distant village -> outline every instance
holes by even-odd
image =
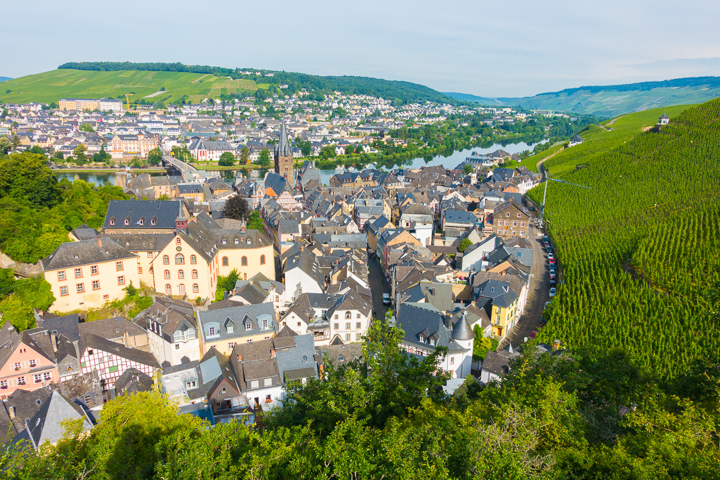
[[[215,423],[235,420],[251,423],[267,409],[282,407],[288,384],[323,378],[326,362],[339,365],[362,357],[364,336],[373,321],[389,321],[403,329],[402,348],[410,355],[425,357],[439,345],[448,349],[439,367],[453,375],[445,390],[450,396],[471,374],[480,382],[500,380],[507,371],[513,348],[488,352],[483,361],[473,358],[473,348],[482,337],[504,342],[519,328],[532,291],[555,283],[555,262],[544,261],[551,248],[535,225],[536,207],[524,196],[542,178],[524,167],[504,168],[499,165],[514,157],[501,149],[489,155],[473,154],[454,168],[439,166],[381,171],[372,164],[361,170],[338,170],[325,186],[312,159],[295,169],[295,158],[303,155],[291,142],[296,136],[311,142],[313,148],[355,140],[363,143],[363,134],[403,126],[406,120],[429,123],[466,109],[443,105],[412,105],[398,108],[381,99],[336,95],[310,108],[301,97],[271,99],[266,104],[284,112],[303,109],[283,121],[261,115],[263,107],[250,102],[206,102],[201,105],[171,106],[163,114],[143,111],[124,117],[119,100],[86,108],[80,99],[48,111],[41,105],[7,105],[3,127],[20,138],[20,144],[70,152],[82,141],[90,150],[105,148],[115,158],[142,155],[159,146],[165,153],[187,138],[193,157],[212,159],[222,150],[237,152],[240,145],[271,152],[274,168],[262,178],[222,179],[166,156],[173,175],[129,177],[124,189],[139,200],[111,201],[100,230],[81,225],[70,233],[68,241],[28,270],[44,275],[56,299],[49,312],[36,311],[37,328],[18,333],[8,322],[0,331],[0,427],[37,446],[60,438],[63,420],[82,418],[86,429],[92,428],[107,400],[156,387],[178,400],[180,412],[196,415]],[[125,297],[129,284],[152,292],[153,304],[133,318],[119,316],[88,321],[88,313]],[[262,220],[262,230],[248,228],[247,220],[226,217],[225,206],[240,197]],[[220,297],[217,282],[236,271],[237,282]],[[509,109],[493,110],[501,121],[518,121],[522,115]],[[341,119],[328,114],[339,107],[348,113]],[[89,123],[94,133],[78,129]]]

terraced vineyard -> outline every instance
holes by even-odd
[[[563,268],[563,281],[548,313],[548,324],[539,337],[544,341],[563,340],[568,346],[593,345],[606,349],[617,347],[628,350],[641,366],[668,378],[672,377],[696,358],[720,351],[720,323],[711,313],[718,305],[714,294],[720,286],[720,139],[720,100],[714,100],[675,115],[685,107],[663,109],[673,118],[661,131],[642,131],[642,124],[652,125],[663,110],[628,115],[616,121],[610,133],[603,127],[594,127],[583,134],[585,144],[562,151],[544,164],[552,175],[574,183],[590,186],[592,190],[580,189],[560,184],[549,184],[546,215],[550,223],[549,231],[556,245],[556,254]],[[542,187],[537,187],[529,193],[537,201],[541,201]]]

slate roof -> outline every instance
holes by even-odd
[[[108,340],[122,338],[126,332],[129,336],[148,335],[145,330],[129,320],[123,317],[114,317],[105,319],[82,323],[78,325],[80,336],[88,334],[95,335]]]
[[[3,408],[9,412],[14,408],[14,417],[12,421],[14,427],[17,432],[22,431],[25,427],[25,421],[35,415],[42,405],[50,396],[52,392],[49,388],[45,387],[31,391],[20,389],[16,389],[3,403]]]
[[[403,343],[420,347],[427,350],[431,350],[438,346],[447,346],[450,353],[467,351],[453,340],[452,333],[450,329],[445,325],[445,321],[441,311],[430,304],[424,303],[405,302],[401,304],[396,320],[405,333]],[[428,344],[420,341],[420,333],[426,338],[432,338],[436,341],[435,345]]]
[[[208,340],[217,341],[229,339],[230,340],[242,337],[256,335],[262,332],[266,332],[270,335],[277,330],[277,323],[273,306],[270,302],[261,304],[240,306],[214,310],[202,311],[198,311],[198,319],[203,340],[208,341]],[[206,328],[211,324],[218,324],[217,335],[210,339],[207,339]],[[259,320],[268,318],[268,328],[263,330]],[[233,323],[233,331],[229,333],[225,327],[228,320]],[[245,328],[244,323],[249,322],[251,326],[249,330]]]
[[[65,432],[65,428],[61,423],[67,420],[83,419],[83,430],[88,430],[92,429],[92,423],[80,406],[63,397],[59,392],[55,391],[43,404],[36,414],[25,423],[32,443],[35,449],[47,441],[54,443],[61,439]]]
[[[109,204],[104,223],[103,230],[116,228],[128,229],[132,228],[145,229],[149,228],[158,229],[174,229],[176,226],[175,221],[182,211],[182,201],[175,201],[111,200]],[[129,218],[129,225],[124,225],[124,219]],[[156,224],[151,226],[151,219],[156,218]],[[110,225],[110,220],[115,218],[115,225]],[[139,219],[143,219],[143,225],[138,225]]]
[[[281,384],[280,376],[276,360],[271,353],[274,349],[273,339],[269,339],[250,343],[240,343],[235,346],[232,353],[231,358],[232,365],[237,377],[239,387],[242,392],[251,390],[251,380],[271,379],[272,383],[271,386],[277,386]],[[265,388],[263,383],[259,383],[258,388]]]
[[[159,368],[160,366],[153,354],[149,352],[127,347],[122,344],[114,342],[92,334],[85,334],[81,342],[81,355],[85,352],[87,348],[92,348],[101,350],[125,358],[129,360],[156,368]]]
[[[134,252],[140,251],[147,252],[147,251],[156,252],[162,250],[171,242],[175,235],[170,233],[164,234],[103,234],[103,238],[107,238],[112,240],[122,247],[129,251]]]
[[[285,125],[283,121],[280,131],[279,136],[279,140],[278,144],[274,150],[277,155],[282,156],[292,156],[292,148],[289,143]]]
[[[110,239],[100,237],[96,239],[63,243],[52,253],[46,258],[41,260],[41,265],[44,271],[49,271],[80,266],[133,258],[137,258],[137,256]]]
[[[161,297],[155,297],[153,305],[141,313],[134,321],[142,328],[147,328],[148,321],[152,320],[162,325],[162,332],[169,335],[174,335],[175,330],[185,322],[197,331],[197,323],[194,316],[194,311],[192,305],[184,301]]]
[[[285,382],[301,378],[318,378],[317,365],[315,361],[314,337],[312,333],[309,334],[291,337],[282,337],[279,339],[272,339],[276,348],[276,359],[280,378]],[[284,339],[293,339],[292,346]]]
[[[511,354],[506,351],[497,352],[493,351],[489,351],[486,355],[482,363],[482,369],[499,376],[504,377],[510,371],[510,359],[519,354]]]
[[[70,233],[74,236],[80,241],[84,240],[88,240],[98,236],[97,230],[91,228],[84,223],[72,230]]]
[[[446,223],[456,223],[473,225],[479,222],[477,218],[473,213],[467,211],[451,210],[446,210],[444,216]]]
[[[152,391],[153,380],[151,377],[135,368],[129,368],[117,378],[114,384],[116,395],[129,395],[133,393]]]
[[[265,188],[271,188],[276,196],[280,196],[283,192],[287,191],[292,193],[292,189],[286,179],[282,176],[276,173],[272,172],[268,172],[265,178]]]

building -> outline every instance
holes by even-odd
[[[513,199],[498,206],[494,210],[492,223],[494,233],[504,238],[511,237],[526,237],[529,235],[530,223],[530,217],[526,210]]]
[[[18,433],[13,441],[15,443],[28,442],[36,450],[45,443],[55,444],[64,437],[66,429],[64,423],[71,420],[82,420],[81,427],[83,431],[90,431],[93,427],[92,421],[82,407],[66,398],[59,391],[54,391],[41,405],[34,416],[25,421],[25,429]]]
[[[124,134],[122,135],[116,135],[110,140],[108,153],[111,155],[111,158],[120,160],[125,159],[131,159],[135,157],[146,159],[150,151],[158,147],[158,141],[156,137],[152,135],[142,134]]]
[[[282,177],[285,178],[291,189],[294,189],[294,162],[293,153],[287,135],[285,124],[283,123],[281,127],[279,142],[277,146],[274,150],[274,164],[275,172]]]
[[[189,147],[189,150],[194,158],[199,161],[219,161],[222,154],[229,151],[235,157],[238,153],[236,148],[226,141],[211,141],[200,137],[192,142]]]
[[[144,327],[147,331],[150,350],[155,356],[161,365],[168,363],[173,366],[181,364],[183,360],[190,361],[200,361],[200,343],[197,323],[192,305],[186,302],[169,298],[156,297],[154,304],[137,318],[136,322]]]
[[[59,379],[55,353],[48,332],[40,329],[35,329],[22,332],[17,332],[10,322],[6,322],[0,330],[0,399],[5,399],[19,389],[30,391],[39,389]]]
[[[569,142],[568,147],[571,147],[582,144],[583,142],[583,138],[578,135],[574,135]]]
[[[188,217],[189,213],[183,202],[177,201],[121,200],[111,200],[108,206],[103,227],[103,233],[110,234],[173,234],[178,227],[176,220],[180,217]]]
[[[60,99],[58,103],[59,110],[64,111],[88,111],[99,110],[99,100],[95,99]]]
[[[198,312],[198,321],[201,337],[201,343],[200,347],[203,354],[214,348],[225,355],[230,355],[237,344],[262,340],[271,338],[277,330],[277,321],[273,306],[274,305],[267,303],[252,305],[232,307]]]
[[[135,287],[140,285],[137,256],[110,239],[101,237],[95,239],[65,243],[40,262],[45,279],[49,283],[56,300],[50,308],[54,311],[63,311],[84,310],[100,307],[107,302],[123,298],[125,293],[124,289],[132,283]]]

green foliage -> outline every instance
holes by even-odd
[[[132,285],[131,281],[128,286],[123,289],[126,293],[128,297],[132,297],[136,296],[138,292],[136,288]]]
[[[147,160],[150,165],[158,165],[161,163],[162,159],[162,153],[159,148],[154,148],[148,152],[148,156]]]
[[[466,164],[463,166],[463,170],[465,174],[469,174],[468,175],[472,173],[474,169],[472,165],[468,164]]]
[[[237,220],[241,220],[248,219],[251,213],[251,210],[246,200],[238,195],[235,195],[227,200],[223,209],[223,213],[225,217]]]
[[[661,376],[672,378],[708,352],[720,351],[720,324],[708,316],[718,306],[709,293],[720,281],[720,211],[717,186],[720,175],[720,101],[712,102],[685,110],[660,131],[641,132],[643,122],[653,123],[665,109],[624,116],[612,124],[613,132],[597,126],[587,132],[588,141],[559,153],[544,164],[554,176],[592,189],[575,188],[551,182],[548,187],[546,213],[562,272],[562,281],[540,338],[551,343],[556,337],[574,348],[592,344],[607,348],[623,347],[643,367]],[[536,202],[542,202],[541,185],[529,193]]]
[[[219,167],[220,166],[230,166],[234,165],[236,160],[234,154],[230,152],[225,152],[223,153],[222,153],[218,162]]]
[[[109,164],[111,160],[111,155],[106,152],[104,146],[101,149],[101,151],[93,155],[92,160],[93,162],[98,163],[104,163]]]
[[[243,147],[241,151],[240,160],[240,165],[245,165],[249,163],[249,150],[247,147]]]
[[[215,303],[224,299],[225,293],[234,290],[236,283],[240,277],[239,272],[235,268],[226,276],[218,276],[217,281]]]
[[[269,150],[265,149],[262,149],[260,153],[258,159],[258,163],[262,166],[269,166],[271,162],[271,158]]]
[[[94,133],[94,130],[90,124],[86,123],[82,123],[79,128],[79,130],[90,133]]]
[[[466,238],[461,241],[457,248],[458,252],[463,253],[464,253],[466,249],[472,245],[473,245],[472,241]]]
[[[260,214],[258,210],[253,210],[248,218],[246,228],[249,229],[253,229],[263,231],[264,227],[264,223]]]
[[[484,360],[487,352],[496,350],[499,343],[497,339],[482,336],[484,335],[479,325],[475,325],[473,330],[475,335],[473,346],[473,360],[477,361],[480,360]]]

